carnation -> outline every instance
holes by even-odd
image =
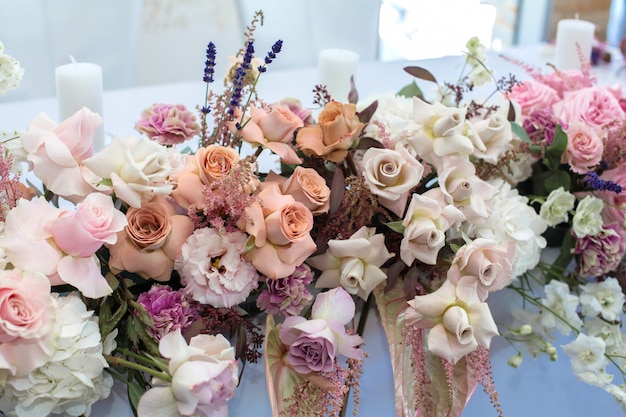
[[[53,414],[64,414],[70,416],[89,416],[92,404],[109,396],[113,381],[110,375],[103,371],[108,365],[102,354],[108,354],[115,346],[108,341],[101,343],[98,319],[86,307],[75,292],[63,297],[58,297],[57,322],[61,328],[60,337],[57,342],[55,351],[46,363],[33,371],[27,377],[9,378],[6,382],[5,388],[0,399],[0,407],[8,417],[18,416],[43,417]],[[105,352],[104,345],[110,347]],[[115,337],[116,332],[110,336]]]
[[[135,128],[140,132],[162,145],[167,146],[177,145],[192,138],[200,132],[200,127],[196,121],[194,113],[189,111],[185,106],[181,104],[173,105],[160,103],[156,103],[142,112],[140,120],[136,123]]]
[[[580,273],[586,276],[600,276],[615,270],[618,266],[624,254],[624,246],[621,235],[617,231],[618,225],[614,223],[608,225],[603,225],[599,233],[583,237],[576,240],[576,245],[574,249],[574,254],[579,255],[580,261]]]
[[[185,292],[177,291],[166,285],[153,285],[148,292],[141,293],[138,298],[138,302],[146,309],[153,319],[155,327],[154,329],[150,329],[152,334],[159,340],[166,334],[179,329],[183,332],[196,320],[200,318],[199,314],[196,308],[196,304],[193,300],[189,300]]]
[[[313,276],[311,269],[305,264],[297,266],[294,273],[287,277],[280,279],[266,281],[267,287],[260,294],[257,301],[257,306],[268,313],[273,315],[282,314],[286,316],[293,315],[297,315],[306,307],[312,303],[313,296],[308,289],[308,285],[312,282]]]
[[[208,304],[214,307],[232,307],[244,301],[253,289],[257,288],[259,275],[252,264],[242,258],[247,237],[244,233],[238,231],[221,233],[211,228],[202,228],[194,231],[181,248],[181,256],[177,258],[175,267],[181,277],[181,281],[185,287],[185,291],[195,300],[203,304]]]

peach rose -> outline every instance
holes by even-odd
[[[310,234],[313,224],[313,216],[310,210],[303,204],[297,201],[290,195],[282,195],[278,184],[273,184],[260,191],[257,202],[252,206],[247,208],[240,227],[254,238],[254,247],[244,256],[254,265],[257,270],[269,278],[274,279],[283,278],[292,274],[297,266],[301,265],[317,248]]]
[[[314,155],[322,157],[333,162],[341,162],[347,156],[348,150],[358,138],[364,127],[364,123],[360,122],[354,104],[349,104],[332,101],[326,105],[319,115],[318,119],[318,123],[312,126],[302,128],[298,133],[296,137],[296,141],[300,149],[308,156]]]
[[[604,148],[602,139],[598,135],[595,129],[577,121],[568,126],[566,130],[568,138],[567,146],[561,157],[561,162],[566,163],[570,165],[570,170],[579,174],[585,174],[591,170],[600,163],[603,155]]]
[[[611,122],[624,119],[624,112],[615,96],[605,88],[594,86],[574,91],[564,93],[564,99],[554,106],[554,112],[557,117],[567,125],[579,121],[592,128],[601,129]]]
[[[109,267],[114,274],[125,270],[137,274],[145,279],[152,279],[163,282],[169,281],[174,267],[174,261],[181,252],[182,245],[193,232],[194,228],[193,222],[186,216],[176,214],[173,206],[168,202],[164,196],[156,196],[149,202],[143,204],[141,208],[129,208],[126,214],[128,224],[124,230],[118,233],[117,242],[113,245],[108,245],[110,252]]]
[[[230,130],[234,133],[238,132],[242,135],[243,140],[253,145],[266,147],[279,156],[284,163],[289,164],[301,164],[302,160],[297,155],[291,144],[293,141],[294,133],[298,128],[303,126],[303,121],[286,106],[278,105],[274,105],[269,112],[265,110],[250,106],[250,119],[243,123],[244,127],[238,130],[235,121],[229,123]],[[240,115],[235,114],[236,120],[240,120]]]
[[[330,189],[326,184],[325,180],[313,168],[306,168],[297,166],[291,176],[287,178],[281,176],[271,171],[266,178],[266,181],[261,184],[261,189],[265,188],[273,184],[279,184],[282,193],[293,196],[295,200],[303,204],[315,215],[328,212],[330,204]]]
[[[203,199],[204,187],[221,178],[226,174],[239,162],[240,158],[236,150],[232,148],[216,145],[208,145],[210,146],[200,148],[193,156],[187,156],[184,167],[173,175],[172,179],[177,183],[177,187],[172,191],[171,196],[177,204],[186,209],[193,205],[197,205],[201,203]]]
[[[520,105],[522,115],[527,116],[531,115],[533,111],[551,108],[553,104],[557,103],[560,99],[558,93],[552,88],[544,84],[534,80],[526,80],[512,88],[510,93],[505,96],[509,99]]]

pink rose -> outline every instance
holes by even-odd
[[[271,171],[266,178],[266,182],[261,183],[260,189],[264,188],[274,183],[279,184],[282,193],[293,196],[295,200],[304,204],[315,215],[328,212],[330,204],[330,189],[326,184],[325,180],[314,169],[297,166],[289,178],[283,177]]]
[[[182,169],[174,174],[172,178],[177,184],[176,188],[172,191],[171,195],[177,204],[186,209],[193,205],[199,205],[203,202],[204,191],[205,187],[227,175],[240,159],[239,155],[235,149],[217,145],[208,145],[210,146],[200,148],[193,156],[187,156],[185,165]]]
[[[128,224],[125,229],[118,233],[117,243],[108,246],[110,251],[109,267],[114,274],[125,270],[137,274],[145,279],[152,279],[164,282],[169,281],[174,267],[174,260],[180,255],[182,245],[194,230],[193,222],[186,216],[176,214],[174,207],[162,196],[156,196],[149,202],[143,204],[141,208],[129,208],[126,214]]]
[[[515,256],[515,245],[510,239],[500,245],[492,239],[478,238],[463,246],[457,251],[447,275],[449,281],[457,286],[457,296],[464,298],[462,294],[466,291],[476,292],[479,301],[485,301],[489,293],[499,290],[508,284],[512,277],[512,263]]]
[[[196,121],[195,113],[191,112],[182,104],[173,105],[169,104],[156,103],[151,107],[144,110],[141,115],[141,119],[135,125],[136,130],[162,145],[167,146],[177,145],[192,138],[200,132],[200,127]]]
[[[242,219],[240,227],[254,238],[254,247],[246,254],[246,258],[256,267],[259,272],[272,279],[282,278],[291,275],[297,266],[303,263],[315,250],[316,246],[310,235],[313,225],[313,216],[310,210],[303,204],[298,202],[290,195],[283,195],[280,190],[278,184],[273,184],[260,191],[257,202],[245,210],[246,215]]]
[[[24,273],[17,269],[0,271],[0,377],[4,378],[10,375],[21,377],[28,375],[31,371],[47,362],[48,358],[53,354],[56,337],[54,325],[56,304],[50,295],[50,284],[47,278],[42,273]]]
[[[76,212],[65,211],[53,223],[51,229],[52,235],[60,249],[66,253],[78,257],[92,256],[103,244],[114,244],[117,239],[117,235],[127,224],[125,215],[115,208],[111,197],[98,193],[91,193],[80,203],[76,207]]]
[[[507,98],[517,103],[521,108],[522,115],[527,116],[531,115],[536,110],[541,110],[553,107],[551,106],[559,101],[559,95],[554,89],[547,85],[534,80],[526,80],[520,84],[513,86],[510,93],[506,95]]]
[[[595,129],[579,121],[575,121],[568,126],[566,130],[568,138],[567,146],[562,155],[561,162],[570,165],[570,171],[580,174],[584,174],[590,171],[598,165],[602,159],[604,148],[602,139],[598,135]]]
[[[301,164],[302,160],[297,155],[292,145],[296,129],[303,126],[303,121],[286,106],[280,105],[274,105],[270,111],[250,106],[250,119],[243,122],[243,126],[239,131],[236,126],[236,122],[230,122],[229,127],[233,133],[239,132],[244,140],[253,145],[266,147],[279,156],[284,163],[289,164]],[[241,119],[236,113],[236,120]]]
[[[618,101],[612,93],[604,88],[595,86],[564,93],[564,99],[558,103],[554,105],[554,112],[557,117],[568,126],[574,122],[579,121],[592,128],[598,129],[602,129],[612,122],[616,121],[620,121],[624,119],[624,113]]]
[[[95,133],[102,123],[100,116],[84,108],[57,125],[45,114],[38,114],[30,124],[26,132],[20,132],[20,137],[24,148],[28,154],[28,159],[33,165],[33,169],[35,173],[49,190],[73,202],[79,201],[86,195],[93,191],[90,182],[96,183],[100,180],[92,172],[82,165],[82,161],[92,156],[93,152],[93,140]]]
[[[325,105],[318,117],[318,123],[314,125],[302,128],[298,133],[296,139],[299,148],[308,156],[318,156],[333,162],[342,162],[348,154],[348,150],[358,138],[364,127],[364,123],[360,122],[356,110],[356,105],[332,101]]]

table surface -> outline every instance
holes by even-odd
[[[600,416],[622,416],[621,409],[608,393],[576,380],[572,373],[569,358],[559,349],[559,361],[551,362],[545,357],[534,359],[527,354],[520,369],[513,369],[505,363],[515,352],[502,337],[495,337],[492,344],[493,377],[505,417]],[[106,91],[104,95],[104,126],[109,135],[138,135],[133,126],[142,110],[156,102],[169,103],[181,103],[192,109],[203,102],[205,87],[200,80],[195,82]],[[359,416],[394,416],[394,387],[387,345],[377,312],[372,310],[364,330],[365,348],[369,356],[365,361],[361,380]],[[417,62],[361,62],[356,76],[356,85],[362,98],[376,93],[395,91],[412,81],[412,77],[401,70],[406,65],[419,65],[428,69],[442,81],[454,81],[462,68],[463,57],[455,56]],[[271,72],[271,67],[261,79],[259,89],[261,98],[270,102],[289,96],[301,99],[306,107],[313,100],[312,88],[317,82],[315,68]],[[237,417],[251,415],[262,417],[271,415],[265,384],[264,367],[260,364],[247,364],[243,379],[233,399],[229,403],[229,415]],[[55,120],[57,116],[56,98],[51,97],[41,99],[0,104],[0,132],[25,129],[37,113],[44,112]],[[132,415],[126,401],[123,386],[116,385],[109,399],[95,404],[91,415],[96,417],[113,416],[123,417]],[[469,403],[463,416],[497,416],[488,398],[479,387]],[[536,48],[507,51],[506,55],[539,66],[543,65],[550,60],[549,50]],[[504,290],[489,297],[495,317],[510,310],[510,291]],[[500,75],[511,73],[524,75],[521,68],[492,54],[487,63]],[[616,72],[620,63],[616,62],[610,67],[599,69],[599,80],[617,81]],[[427,97],[431,84],[419,82]],[[570,340],[554,343],[558,347]]]

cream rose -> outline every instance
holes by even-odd
[[[472,155],[476,157],[492,164],[496,164],[500,156],[511,142],[513,138],[511,126],[507,119],[501,113],[496,113],[485,119],[477,121],[472,121],[472,125],[473,131],[477,134],[478,138],[483,144],[485,149],[483,151],[476,149]]]

